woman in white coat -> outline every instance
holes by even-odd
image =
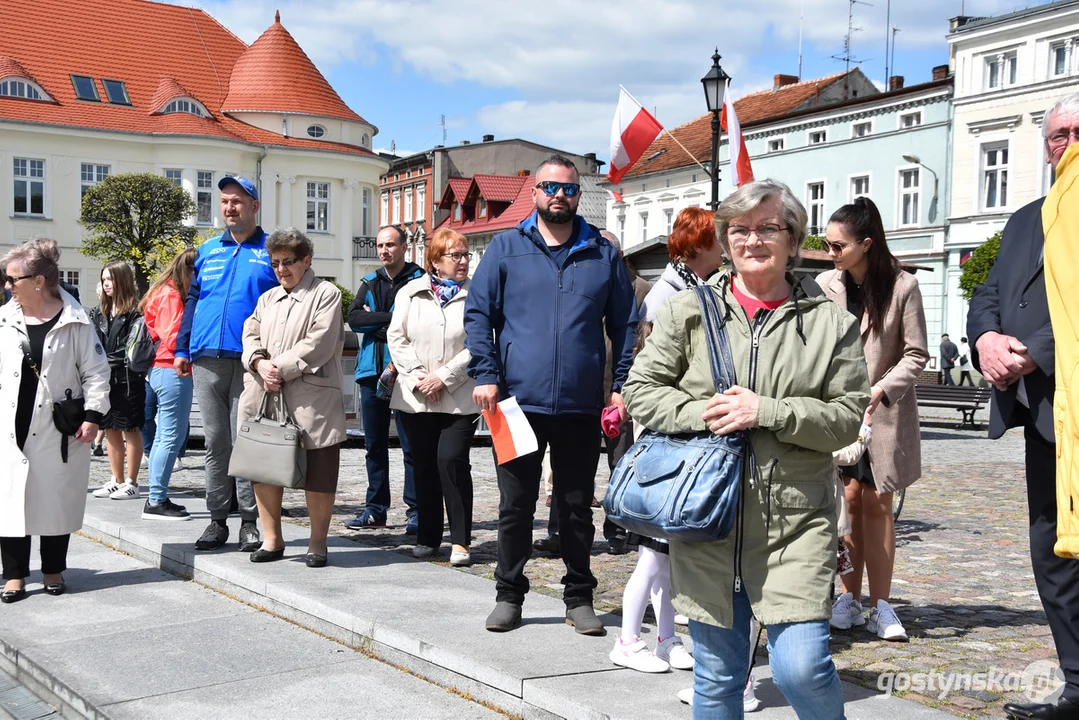
[[[413,557],[428,558],[437,552],[443,537],[443,503],[448,514],[452,547],[450,563],[459,567],[470,564],[473,492],[469,454],[479,409],[472,400],[474,382],[465,371],[471,355],[464,345],[463,313],[468,289],[469,252],[465,238],[454,230],[440,229],[428,241],[426,253],[426,274],[406,284],[397,294],[387,338],[392,360],[399,374],[392,392],[390,407],[398,414],[412,450],[417,498],[418,528]]]
[[[3,603],[13,603],[26,597],[25,580],[29,575],[31,536],[39,536],[45,592],[59,596],[66,588],[63,578],[70,534],[82,528],[88,486],[91,443],[109,406],[109,365],[86,310],[59,286],[59,252],[53,240],[34,239],[9,251],[1,262],[12,299],[0,309],[0,407],[15,410],[0,413],[0,550],[5,585],[0,597]],[[73,436],[65,437],[56,427],[52,411],[53,403],[70,398],[83,398],[86,416]]]

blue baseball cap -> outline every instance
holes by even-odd
[[[239,185],[250,197],[259,202],[259,196],[258,191],[254,183],[247,179],[241,176],[224,176],[218,183],[218,188],[223,190],[227,184],[234,184]]]

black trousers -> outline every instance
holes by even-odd
[[[1030,551],[1036,586],[1051,629],[1061,667],[1065,680],[1064,696],[1073,702],[1079,702],[1079,560],[1058,557],[1053,551],[1057,536],[1056,465],[1056,446],[1044,439],[1031,422],[1027,422],[1025,429]]]
[[[598,415],[545,415],[525,413],[538,440],[538,451],[498,466],[497,474],[500,493],[497,564],[495,574],[498,601],[522,604],[530,585],[523,568],[531,556],[532,529],[542,470],[542,459],[547,446],[551,447],[553,493],[552,510],[556,505],[561,533],[561,554],[567,570],[562,579],[566,607],[571,608],[592,604],[592,591],[598,584],[589,567],[594,532],[591,504],[600,449],[600,427]]]
[[[968,384],[973,387],[974,385],[970,371],[961,371],[959,385],[961,386],[965,384]]]
[[[613,439],[608,438],[606,444],[609,470],[613,471],[618,462],[634,443],[633,423],[630,419],[621,425],[621,431],[618,437]],[[604,538],[609,541],[617,537],[626,538],[628,534],[626,530],[605,517],[602,528]],[[548,522],[548,535],[559,535],[559,524],[556,500],[552,498]]]
[[[3,580],[23,579],[29,577],[30,573],[31,539],[29,535],[25,537],[0,537],[0,558],[2,558]],[[40,554],[43,574],[58,574],[67,570],[66,563],[70,534],[55,536],[40,536]]]
[[[473,504],[473,487],[469,455],[471,442],[476,431],[476,415],[457,415],[441,413],[414,413],[398,412],[412,454],[418,521],[417,544],[437,548],[442,542],[444,521],[443,506],[449,519],[451,540],[453,544],[469,547],[471,543]]]

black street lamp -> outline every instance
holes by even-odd
[[[708,111],[712,113],[712,153],[710,174],[712,197],[710,204],[714,212],[719,208],[719,180],[718,155],[720,128],[720,113],[723,107],[724,95],[730,76],[720,67],[719,62],[721,58],[717,49],[712,57],[713,63],[707,74],[701,80],[705,94]]]

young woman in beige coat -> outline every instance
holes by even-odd
[[[338,481],[341,444],[346,437],[341,365],[343,349],[343,319],[341,293],[332,283],[317,278],[311,268],[313,245],[307,237],[294,228],[272,232],[265,246],[280,285],[267,291],[259,299],[253,315],[245,322],[243,340],[244,389],[239,400],[238,422],[257,414],[266,393],[282,393],[289,413],[301,430],[306,456],[305,495],[309,514],[311,535],[305,561],[308,567],[324,567],[327,563],[327,538]],[[263,530],[263,545],[249,556],[252,562],[268,562],[284,558],[284,541],[281,530],[282,487],[252,482]]]
[[[871,401],[863,422],[873,428],[873,444],[856,465],[842,468],[852,533],[844,538],[854,571],[840,577],[844,592],[834,601],[831,625],[839,630],[866,624],[861,603],[863,568],[869,577],[870,613],[867,629],[887,641],[907,641],[907,634],[889,601],[895,553],[895,530],[892,508],[893,493],[914,483],[921,475],[919,418],[913,385],[928,361],[925,317],[918,283],[913,276],[902,270],[887,246],[881,216],[872,201],[863,197],[833,213],[827,229],[827,246],[837,269],[820,274],[816,280],[829,298],[858,317],[871,386]]]
[[[41,536],[41,564],[46,592],[54,596],[63,593],[69,535],[82,528],[88,485],[91,442],[108,407],[110,369],[87,311],[59,286],[58,251],[54,241],[39,239],[17,246],[2,259],[7,285],[13,298],[0,309],[0,406],[6,409],[0,415],[0,545],[5,583],[0,599],[7,604],[26,597],[25,578],[29,576],[31,536]],[[87,416],[75,435],[64,438],[55,425],[51,412],[53,403],[69,396],[83,399]]]
[[[440,229],[427,241],[426,274],[406,284],[398,294],[387,336],[391,356],[398,373],[390,405],[399,414],[413,454],[419,528],[413,557],[427,558],[437,553],[443,534],[443,503],[448,514],[452,546],[451,565],[469,565],[470,560],[473,493],[469,453],[479,411],[472,399],[474,382],[465,372],[471,355],[465,347],[463,316],[468,287],[469,252],[465,238],[454,230]]]

